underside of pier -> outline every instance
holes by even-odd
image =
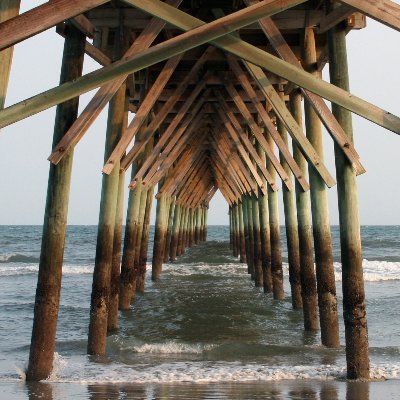
[[[356,180],[365,170],[353,143],[351,114],[355,113],[395,133],[400,134],[400,118],[349,93],[345,37],[353,30],[366,28],[366,15],[396,30],[400,30],[400,6],[392,1],[330,0],[111,0],[50,0],[24,13],[19,13],[20,0],[2,0],[0,6],[0,128],[57,105],[43,233],[30,356],[27,380],[40,380],[48,377],[52,368],[61,283],[61,276],[73,151],[102,110],[109,104],[100,211],[92,291],[88,345],[88,354],[105,355],[107,333],[118,329],[118,310],[129,309],[137,291],[144,292],[151,209],[154,196],[158,199],[152,262],[152,280],[161,279],[163,262],[174,261],[188,248],[206,239],[208,206],[218,189],[229,204],[231,244],[233,254],[248,265],[248,271],[255,284],[278,301],[284,297],[277,192],[282,190],[293,308],[303,309],[305,330],[321,330],[321,344],[330,347],[339,347],[338,318],[327,195],[327,190],[337,184],[340,221],[344,320],[346,332],[347,375],[349,379],[369,379],[368,335],[366,318]],[[50,28],[65,39],[60,85],[4,109],[14,45]],[[324,165],[323,126],[334,142],[336,177]],[[128,210],[123,222],[124,180],[128,169],[131,175]],[[79,96],[94,89],[99,89],[84,110],[78,115]],[[91,57],[101,65],[98,70],[82,76],[84,57]],[[330,83],[322,80],[322,70],[329,63]]]

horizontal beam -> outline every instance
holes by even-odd
[[[375,20],[384,24],[400,32],[400,5],[392,1],[388,0],[339,0],[340,2],[348,5],[358,10],[364,14]]]
[[[47,2],[24,13],[0,24],[0,51],[48,29],[62,22],[77,16],[93,8],[108,2],[108,0],[53,0]]]

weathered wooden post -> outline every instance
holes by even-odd
[[[163,256],[165,244],[165,237],[167,229],[168,202],[168,198],[165,193],[161,193],[157,201],[156,218],[155,225],[154,242],[152,264],[152,280],[155,281],[160,279],[161,272],[162,270]],[[161,188],[163,183],[159,183],[159,191]]]
[[[280,228],[279,221],[278,198],[278,193],[271,189],[270,185],[268,185],[268,197],[269,215],[270,229],[271,251],[271,267],[273,286],[273,295],[274,299],[283,299],[284,297],[283,279],[282,260],[280,242]],[[276,172],[272,164],[268,158],[266,164],[271,176],[275,179],[276,175]],[[274,146],[272,138],[270,134],[267,134],[266,137],[272,150]]]
[[[143,237],[145,226],[145,216],[146,212],[148,196],[149,187],[143,184],[141,191],[139,210],[137,224],[137,230],[135,242],[134,253],[134,284],[131,293],[131,298],[130,302],[132,303],[136,294],[140,278],[143,273],[142,268],[141,261],[142,255],[141,250],[143,242]],[[146,150],[145,152],[146,156],[148,153]]]
[[[240,240],[240,262],[242,263],[246,263],[246,248],[245,241],[244,224],[243,209],[243,205],[242,200],[239,204],[239,220]]]
[[[300,255],[300,270],[292,273],[292,285],[295,290],[295,296],[292,296],[292,304],[294,309],[298,309],[303,308],[303,295],[306,296],[306,306],[303,311],[304,315],[304,325],[307,330],[313,327],[318,328],[318,317],[317,302],[315,290],[315,282],[313,252],[310,195],[310,191],[303,191],[296,179],[295,185],[299,241]],[[290,95],[290,109],[293,116],[299,126],[303,126],[301,95],[300,90],[293,90]],[[293,141],[293,155],[296,162],[299,166],[304,177],[308,178],[307,162],[297,145]],[[310,277],[314,279],[314,284],[305,287],[302,293],[302,281],[301,276]],[[307,287],[311,288],[314,294],[308,294]],[[307,282],[306,278],[303,282]]]
[[[1,51],[0,52],[0,109],[1,111],[4,107],[11,68],[13,56],[13,47],[10,47]],[[18,15],[20,7],[20,0],[2,0],[0,3],[0,23],[10,19]]]
[[[230,248],[233,252],[233,244],[234,246],[233,239],[233,221],[232,210],[232,206],[229,206],[228,214],[229,216],[229,236],[230,240],[229,241],[230,244]]]
[[[259,206],[258,199],[255,194],[252,194],[252,206],[253,226],[254,248],[254,259],[255,281],[255,287],[263,287],[263,272],[262,267],[261,246],[260,225],[260,221]]]
[[[209,206],[210,205],[206,204],[204,206],[204,224],[203,237],[203,241],[205,241],[207,240],[208,226],[208,214]]]
[[[356,175],[349,162],[339,147],[335,144],[335,154],[340,230],[342,273],[343,303],[343,310],[345,329],[346,343],[347,379],[369,379],[369,360],[368,337],[362,264],[361,242]],[[349,90],[349,82],[345,33],[345,29],[341,24],[328,31],[329,61],[330,78],[331,83],[346,90]],[[337,105],[332,104],[332,110],[334,115],[347,134],[349,141],[353,142],[351,113]],[[331,4],[327,1],[327,6],[330,11]]]
[[[28,368],[26,374],[26,380],[31,381],[38,381],[48,378],[52,370],[55,345],[56,329],[59,306],[64,248],[68,209],[68,204],[73,156],[73,149],[61,161],[58,165],[50,165],[42,239],[38,278],[35,301],[34,316]],[[71,81],[82,75],[84,52],[85,36],[67,21],[60,83]],[[78,111],[79,97],[57,106],[52,148],[54,148],[76,119]]]
[[[101,198],[94,270],[91,299],[90,318],[87,350],[88,354],[97,355],[101,355],[105,354],[106,348],[106,343],[108,319],[108,307],[110,293],[111,273],[111,269],[113,253],[114,232],[118,197],[119,173],[119,160],[110,175],[103,174]],[[109,108],[104,160],[106,162],[117,144],[122,135],[124,117],[126,85],[123,83],[111,101]]]
[[[301,294],[302,301],[297,303],[303,305],[303,313],[304,327],[306,331],[318,330],[319,326],[317,300],[316,278],[314,268],[312,237],[312,232],[310,196],[309,192],[304,192],[300,186],[296,182],[296,199],[298,207],[298,223],[300,251],[300,261],[301,265],[300,272]],[[291,111],[299,126],[303,126],[301,94],[295,90],[291,95],[290,101]],[[293,144],[294,157],[302,171],[305,178],[308,174],[306,161],[297,145]]]
[[[298,233],[297,214],[296,205],[295,190],[289,191],[283,181],[282,183],[282,190],[284,209],[288,257],[289,271],[289,279],[291,288],[292,304],[294,303],[294,299],[297,294],[296,279],[300,270],[300,258]],[[285,144],[288,144],[288,138],[285,126],[281,119],[277,116],[277,129]],[[279,154],[282,166],[291,181],[293,175],[281,151]],[[279,91],[280,98],[284,101],[284,91]]]
[[[189,209],[189,247],[192,247],[195,241],[195,221],[193,211],[194,211],[193,209]]]
[[[179,237],[179,233],[180,229],[181,221],[182,208],[180,204],[176,204],[175,209],[173,227],[171,242],[170,247],[170,259],[172,262],[176,261],[177,252]]]
[[[196,244],[200,243],[201,239],[201,235],[202,217],[202,209],[201,207],[197,207],[196,211],[197,219],[196,230],[195,235],[195,240],[196,238],[197,236],[197,242],[195,241]]]
[[[145,213],[143,231],[140,250],[140,256],[139,275],[136,281],[136,291],[144,294],[145,284],[145,280],[147,264],[148,246],[149,239],[150,233],[150,223],[151,213],[153,201],[154,191],[154,187],[152,186],[147,189],[147,195]]]
[[[247,197],[244,193],[241,197],[242,211],[243,215],[244,235],[245,245],[246,257],[246,261],[248,268],[248,273],[250,273],[250,265],[249,267],[250,259],[250,248],[249,231],[247,203]]]
[[[253,206],[251,196],[252,195],[248,193],[246,196],[247,208],[248,229],[249,243],[249,252],[247,257],[248,267],[248,271],[251,276],[251,279],[254,280],[255,278],[254,252],[254,237],[253,214]]]
[[[321,340],[323,345],[330,347],[338,347],[340,343],[335,279],[333,262],[332,247],[327,190],[325,183],[313,166],[309,166],[309,171],[311,194],[311,200],[315,257],[319,313],[321,332]],[[306,135],[323,162],[324,158],[322,132],[322,126],[320,121],[311,104],[305,99],[304,109],[305,113]],[[304,32],[303,57],[303,67],[315,76],[319,77],[320,75],[316,68],[317,62],[317,58],[315,40],[313,28],[307,27]]]
[[[259,204],[260,226],[261,254],[263,274],[263,281],[264,293],[272,293],[273,289],[272,279],[271,264],[271,250],[270,233],[269,216],[268,193],[268,189],[266,194],[260,193],[258,198]],[[257,140],[256,146],[257,152],[264,164],[266,163],[266,155],[259,142]],[[263,185],[267,188],[267,183],[266,179],[262,176]]]
[[[108,332],[112,332],[118,330],[118,314],[119,294],[120,272],[121,257],[122,235],[122,225],[123,213],[124,197],[125,173],[121,171],[119,179],[118,194],[117,207],[115,219],[115,223],[113,245],[112,265],[110,283],[110,292],[108,312]]]
[[[187,209],[185,223],[184,229],[183,244],[183,248],[184,250],[188,248],[189,246],[189,231],[190,209],[188,206]]]
[[[187,214],[187,209],[183,204],[181,207],[181,215],[179,231],[178,240],[177,256],[183,255],[185,250],[184,247],[184,231],[186,222]]]
[[[172,231],[173,221],[175,209],[175,201],[174,199],[170,199],[170,205],[169,210],[168,221],[166,237],[165,241],[164,258],[164,262],[168,262],[169,260],[169,250],[171,242]]]
[[[232,205],[232,217],[233,237],[233,253],[234,257],[238,257],[239,255],[240,247],[239,249],[238,234],[238,217],[237,219],[238,213],[237,204]]]

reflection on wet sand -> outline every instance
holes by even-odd
[[[275,400],[359,400],[370,400],[370,385],[381,385],[382,395],[385,391],[385,382],[372,383],[361,382],[322,381],[304,380],[294,381],[255,382],[239,383],[204,383],[150,384],[131,384],[127,383],[121,384],[89,384],[86,391],[85,386],[63,383],[40,382],[36,383],[26,383],[26,391],[28,400],[57,400],[61,399],[56,393],[64,393],[63,399],[118,400],[128,399],[153,400],[176,399],[215,399],[238,400],[247,399],[256,400],[260,399]]]

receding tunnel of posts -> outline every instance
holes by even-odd
[[[59,301],[73,151],[102,110],[109,104],[100,210],[91,302],[88,354],[105,355],[107,333],[118,329],[118,310],[129,310],[137,292],[144,293],[151,213],[155,189],[158,185],[152,268],[152,279],[156,281],[162,277],[162,263],[175,261],[189,248],[207,239],[208,205],[219,189],[229,205],[230,245],[234,255],[248,265],[248,272],[255,285],[278,301],[284,298],[278,198],[279,179],[282,185],[292,307],[303,310],[305,330],[321,330],[321,344],[331,347],[339,347],[338,318],[327,196],[327,191],[336,182],[324,164],[322,124],[334,140],[341,234],[344,319],[346,334],[347,377],[352,379],[369,377],[368,339],[361,260],[360,224],[358,214],[356,176],[366,172],[353,145],[351,118],[353,112],[399,134],[399,118],[349,93],[345,36],[350,30],[365,28],[365,15],[400,31],[400,6],[388,0],[377,4],[348,0],[317,2],[301,0],[235,0],[207,1],[172,0],[76,1],[53,0],[19,15],[20,0],[2,0],[0,8],[0,128],[57,104],[42,243],[27,380],[40,380],[48,377],[52,369]],[[53,26],[65,39],[60,86],[4,109],[14,45]],[[125,172],[131,167],[131,179],[124,237],[122,233]],[[84,53],[104,66],[100,70],[82,76]],[[78,117],[78,96],[94,88],[100,89]],[[331,84],[321,81],[321,71],[327,62],[330,66]],[[323,100],[332,101],[332,113]],[[136,114],[128,125],[128,113]],[[304,102],[304,133],[302,98]]]

